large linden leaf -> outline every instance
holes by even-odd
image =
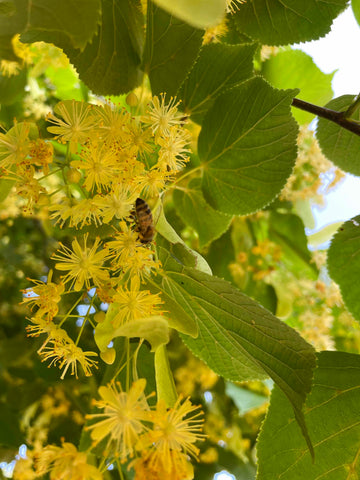
[[[330,276],[339,285],[345,305],[358,321],[360,321],[360,283],[359,279],[360,265],[360,216],[357,216],[343,224],[335,235],[331,243],[328,253],[327,264]]]
[[[144,38],[143,16],[139,0],[102,0],[102,14],[101,23],[95,36],[86,46],[84,50],[75,49],[69,44],[58,44],[64,50],[77,70],[82,81],[95,93],[103,95],[116,95],[127,92],[140,84],[143,74],[140,68]]]
[[[199,334],[196,340],[182,334],[183,340],[193,353],[199,357],[217,373],[230,380],[239,381],[271,376],[289,398],[305,436],[307,431],[302,418],[301,408],[307,393],[310,389],[312,373],[315,363],[314,349],[302,339],[297,332],[276,318],[259,304],[242,293],[225,281],[179,264],[169,250],[160,249],[160,258],[165,272],[155,278],[160,290],[171,296],[197,321]]]
[[[191,25],[198,28],[206,28],[210,26],[214,26],[220,23],[225,14],[226,0],[178,0],[170,3],[168,0],[154,0],[154,2],[169,13]]]
[[[95,34],[101,18],[101,4],[100,0],[53,0],[50,2],[47,0],[14,0],[16,11],[15,15],[6,19],[0,19],[1,33],[3,36],[6,31],[16,33],[23,33],[21,38],[25,42],[43,41],[50,42],[57,44],[60,39],[64,42],[68,42],[71,46],[82,50]],[[7,22],[5,30],[3,28],[3,22]]]
[[[339,167],[344,170],[355,175],[360,175],[360,136],[357,135],[326,119],[319,118],[316,135],[322,150],[326,157]],[[330,101],[325,107],[339,112],[346,111],[353,101],[355,97],[354,95],[344,95]],[[360,110],[358,109],[352,114],[351,119],[358,121],[360,120]]]
[[[253,74],[253,58],[257,45],[255,44],[239,45],[228,45],[219,43],[207,45],[202,48],[198,58],[189,75],[181,87],[177,95],[182,99],[182,107],[186,112],[191,114],[193,120],[200,124],[204,115],[214,103],[215,98],[228,89],[250,78]]]
[[[347,480],[359,478],[360,472],[359,452],[360,448],[360,429],[359,414],[360,392],[359,384],[360,370],[360,356],[341,352],[321,352],[318,356],[318,367],[315,371],[312,390],[306,401],[304,412],[306,424],[314,447],[315,459],[312,460],[291,409],[283,393],[276,386],[272,394],[271,403],[260,436],[257,448],[258,464],[258,473],[257,480],[272,480],[276,479],[287,480]]]
[[[3,447],[18,449],[19,445],[20,445],[26,441],[23,434],[20,429],[20,425],[21,421],[17,414],[12,410],[8,404],[1,402],[0,405],[0,422],[1,426],[0,433],[0,442]]]
[[[267,0],[249,0],[242,5],[234,16],[239,30],[252,38],[268,45],[284,45],[316,39],[321,37],[330,31],[331,23],[347,5],[347,0],[273,0],[270,2]]]
[[[213,106],[205,116],[198,143],[199,155],[203,163],[203,180],[202,187],[205,199],[212,207],[225,213],[246,215],[264,207],[279,194],[291,172],[297,156],[296,138],[298,129],[295,121],[291,115],[290,107],[293,97],[299,92],[295,90],[276,90],[258,76],[238,86],[217,98]]]
[[[11,15],[15,13],[16,9],[15,5],[13,0],[1,0],[0,3],[0,15]]]
[[[224,214],[213,209],[204,199],[201,189],[201,180],[197,178],[191,180],[187,186],[183,189],[174,191],[173,196],[177,211],[180,217],[187,224],[194,228],[199,233],[199,247],[203,247],[212,241],[220,237],[229,227],[232,220],[232,216]]]
[[[203,31],[195,28],[172,16],[150,2],[148,6],[146,38],[143,63],[143,68],[149,77],[153,94],[157,95],[164,92],[168,95],[175,95],[180,85],[188,73],[199,51],[202,41]],[[173,2],[174,6],[178,2]]]
[[[5,105],[10,105],[14,103],[23,97],[25,93],[25,87],[27,83],[27,73],[25,69],[22,69],[19,73],[10,77],[2,75],[0,71],[0,104]]]
[[[267,80],[276,88],[299,88],[300,92],[298,98],[317,105],[323,105],[332,99],[333,94],[331,84],[334,73],[326,74],[321,71],[313,61],[311,57],[301,50],[288,50],[286,51],[281,51],[275,56],[273,56],[265,62],[262,67],[262,73]],[[292,112],[299,124],[304,124],[309,123],[314,119],[314,115],[293,107]]]

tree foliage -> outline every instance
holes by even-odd
[[[332,100],[331,75],[322,73],[309,56],[290,45],[323,37],[347,4],[346,0],[227,1],[223,0],[165,2],[157,1],[102,0],[80,1],[11,0],[0,2],[0,196],[1,388],[0,441],[4,462],[13,459],[21,442],[27,444],[27,459],[17,460],[13,478],[130,478],[210,479],[223,468],[241,479],[256,479],[350,478],[360,476],[358,428],[359,308],[358,258],[360,217],[355,217],[339,227],[328,250],[309,246],[304,227],[312,228],[311,205],[320,201],[321,173],[333,172],[332,188],[346,172],[358,175],[359,103],[357,92]],[[317,234],[317,244],[327,243],[338,224]],[[307,126],[318,115],[316,136]],[[359,17],[358,1],[351,2],[355,15]]]

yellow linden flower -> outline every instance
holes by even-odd
[[[226,0],[226,9],[227,13],[233,14],[237,12],[235,11],[238,11],[240,7],[240,5],[246,2],[246,0]]]
[[[38,180],[34,177],[35,173],[35,169],[33,166],[29,166],[24,163],[24,164],[19,165],[16,171],[16,174],[19,178],[15,186],[17,195],[21,196],[27,199],[29,201],[23,209],[31,213],[34,202],[36,205],[40,199],[40,195],[46,193],[46,189],[42,187]]]
[[[49,164],[51,164],[53,160],[53,148],[52,144],[41,139],[37,139],[36,141],[32,141],[30,145],[30,149],[29,154],[31,158],[31,163],[42,168],[45,175],[49,174]]]
[[[36,468],[37,474],[42,476],[49,472],[50,472],[50,480],[102,480],[103,477],[100,471],[93,465],[87,464],[87,454],[84,452],[79,452],[73,444],[65,442],[61,447],[49,445],[36,454]]]
[[[203,411],[199,411],[200,406],[193,406],[188,398],[183,401],[181,394],[172,408],[167,408],[164,400],[160,399],[157,403],[156,411],[151,412],[151,419],[154,428],[143,437],[141,445],[152,452],[150,462],[154,468],[159,467],[166,471],[171,471],[173,467],[171,451],[175,451],[182,452],[195,458],[199,455],[199,449],[193,444],[199,440],[203,440],[205,436],[201,433],[203,426],[203,418],[198,418],[203,415]]]
[[[72,215],[73,207],[69,198],[67,197],[62,197],[60,202],[56,204],[48,206],[48,209],[50,213],[49,218],[53,219],[57,218],[55,225],[59,223],[61,229],[65,223]]]
[[[121,109],[109,104],[105,104],[104,106],[96,108],[95,112],[97,119],[97,123],[101,125],[97,130],[102,140],[110,145],[115,142],[120,142],[123,146],[129,142],[129,135],[125,127],[130,122],[131,118],[130,114],[125,109]]]
[[[22,303],[27,303],[32,310],[34,306],[38,306],[42,313],[45,313],[49,322],[58,312],[58,304],[61,300],[61,296],[65,289],[63,284],[56,284],[51,281],[53,271],[50,269],[48,276],[46,285],[44,282],[37,280],[30,280],[35,283],[35,287],[28,288],[22,291],[24,298]]]
[[[108,190],[112,181],[117,174],[118,170],[116,153],[105,145],[107,144],[90,143],[81,153],[82,160],[76,160],[71,162],[71,166],[85,170],[85,176],[84,187],[89,191],[93,191],[95,188],[99,190],[104,189]]]
[[[170,469],[164,469],[163,464],[158,464],[154,465],[151,453],[144,451],[142,457],[133,461],[129,466],[134,468],[135,472],[135,480],[162,480],[166,479],[177,480],[192,480],[194,477],[194,470],[192,464],[188,461],[188,457],[184,454],[178,451],[170,451]]]
[[[177,127],[171,127],[169,134],[162,136],[158,139],[158,143],[161,147],[159,153],[159,157],[157,166],[162,170],[166,170],[179,171],[189,160],[187,153],[191,152],[186,146],[189,142],[190,136],[188,131]]]
[[[151,129],[143,129],[139,123],[133,121],[127,125],[127,129],[130,135],[130,147],[131,153],[135,155],[140,154],[141,157],[145,153],[151,153],[154,149],[155,145],[152,141],[152,133]]]
[[[117,182],[122,183],[131,184],[135,190],[137,183],[136,177],[142,175],[145,170],[145,166],[143,162],[137,160],[135,156],[124,149],[124,150],[117,152],[118,158],[118,163],[120,171],[118,177]]]
[[[106,247],[109,252],[108,258],[112,260],[114,265],[121,266],[125,262],[128,257],[133,255],[136,253],[136,249],[140,244],[138,238],[138,233],[130,228],[128,226],[125,222],[120,222],[121,232],[116,232],[114,239],[106,243]]]
[[[158,135],[164,135],[169,134],[171,127],[175,125],[184,125],[184,116],[186,119],[186,115],[182,112],[178,112],[177,106],[179,105],[180,101],[176,102],[176,97],[171,97],[168,104],[165,103],[165,94],[161,94],[160,97],[155,96],[149,104],[147,114],[142,119],[143,122],[151,127],[152,131]]]
[[[101,211],[97,203],[97,195],[93,198],[83,199],[78,203],[71,208],[71,212],[70,214],[71,218],[70,222],[70,226],[80,227],[80,229],[87,225],[92,225],[98,226],[102,224],[102,216]]]
[[[72,286],[77,292],[85,286],[88,291],[91,286],[90,281],[92,278],[94,285],[101,284],[107,280],[109,275],[103,264],[107,256],[107,251],[103,249],[97,252],[97,249],[101,243],[98,237],[91,248],[87,246],[88,233],[83,236],[83,247],[81,247],[77,239],[73,240],[72,245],[72,250],[66,246],[60,243],[59,254],[54,254],[51,258],[58,261],[55,266],[56,269],[62,271],[69,271],[66,275],[62,277],[64,283],[70,281]]]
[[[86,418],[97,422],[84,428],[91,431],[90,435],[94,442],[94,446],[107,437],[106,455],[111,456],[116,456],[123,460],[129,455],[133,455],[140,435],[147,429],[143,422],[148,416],[148,409],[144,392],[146,381],[145,379],[139,379],[133,383],[128,392],[123,392],[120,383],[113,382],[105,386],[101,386],[98,391],[102,399],[94,402],[97,407],[104,410],[104,413],[92,414],[87,415]]]
[[[91,106],[87,103],[73,100],[66,100],[57,104],[54,110],[55,113],[62,117],[62,120],[50,113],[46,118],[48,122],[52,123],[56,126],[47,127],[49,132],[55,134],[57,139],[63,143],[70,142],[70,153],[76,153],[79,142],[81,145],[87,141],[94,127],[94,117]]]
[[[156,410],[150,412],[150,419],[153,424],[153,429],[144,434],[139,441],[137,448],[142,450],[142,458],[134,463],[134,467],[137,475],[136,479],[145,478],[157,479],[168,478],[181,480],[193,478],[193,471],[187,459],[189,454],[194,458],[198,458],[199,450],[194,444],[196,441],[204,439],[205,435],[201,434],[203,423],[203,419],[198,418],[204,414],[198,409],[201,407],[192,405],[189,399],[183,401],[183,397],[179,396],[175,404],[172,408],[167,408],[165,402],[160,399],[157,403]],[[148,473],[142,478],[141,473]]]
[[[148,197],[152,198],[158,196],[161,191],[165,189],[167,182],[172,181],[172,174],[164,170],[160,170],[155,166],[144,174],[136,179],[139,188],[143,190],[144,194]]]
[[[0,62],[0,71],[3,77],[11,77],[19,74],[20,70],[21,70],[21,66],[18,62],[14,61],[10,61],[3,59]]]
[[[27,335],[31,337],[35,336],[39,336],[41,334],[46,334],[47,338],[39,349],[38,351],[39,355],[49,342],[52,342],[58,344],[71,341],[71,340],[66,331],[57,325],[42,318],[42,313],[40,309],[35,316],[28,320],[32,323],[26,327]]]
[[[138,319],[148,317],[160,312],[157,309],[157,305],[161,304],[162,302],[158,294],[152,294],[146,290],[140,290],[140,281],[138,277],[132,277],[131,279],[130,290],[126,287],[118,287],[118,288],[114,297],[114,301],[119,308],[119,312],[114,318],[112,323],[115,329],[125,323]]]
[[[113,262],[112,268],[116,271],[122,270],[124,274],[128,273],[132,277],[138,277],[142,280],[151,274],[152,270],[158,270],[160,267],[160,262],[154,260],[152,252],[147,247],[143,246],[138,246],[134,252],[134,254],[124,259],[122,264]]]
[[[134,206],[135,201],[139,194],[140,193],[123,184],[117,184],[109,194],[101,196],[97,196],[95,202],[101,212],[104,223],[109,223],[114,217],[117,219],[124,219],[130,216],[130,214]]]
[[[86,376],[92,376],[91,368],[93,367],[97,368],[97,361],[87,357],[97,356],[97,353],[89,351],[85,352],[70,339],[69,341],[63,342],[53,342],[52,346],[49,345],[40,352],[43,357],[43,361],[51,360],[49,367],[52,365],[58,365],[60,370],[64,369],[60,379],[63,379],[70,368],[70,374],[78,378],[77,367],[77,363],[80,364]]]
[[[36,480],[39,478],[37,474],[33,469],[33,459],[28,457],[29,453],[27,451],[27,458],[20,458],[16,461],[12,478],[15,480]]]
[[[30,124],[23,122],[15,125],[10,132],[5,133],[0,133],[0,167],[6,170],[12,166],[23,162],[29,153],[30,149],[30,141],[29,137],[30,131]]]
[[[220,42],[220,38],[226,35],[228,31],[227,18],[225,17],[221,23],[213,27],[211,27],[207,28],[204,34],[203,39],[203,45],[206,45],[212,43],[216,43]]]
[[[33,61],[35,56],[30,44],[27,44],[20,41],[20,34],[16,34],[12,39],[12,45],[15,53],[18,57],[22,59],[24,64],[30,65]]]

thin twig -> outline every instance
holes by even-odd
[[[348,130],[355,134],[360,136],[360,124],[353,120],[349,119],[345,117],[346,112],[340,112],[323,107],[318,106],[304,101],[294,97],[292,104],[295,107],[308,112],[337,124],[343,128]]]

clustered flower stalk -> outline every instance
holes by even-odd
[[[28,335],[44,338],[38,352],[43,361],[62,370],[61,379],[70,374],[78,378],[79,374],[90,376],[99,365],[98,352],[81,348],[81,335],[86,328],[93,330],[99,322],[107,321],[102,309],[111,304],[116,312],[108,322],[114,331],[128,323],[161,315],[166,318],[160,294],[153,294],[144,287],[145,281],[162,270],[153,241],[141,242],[134,206],[137,198],[142,198],[151,206],[161,204],[161,197],[188,161],[190,135],[185,126],[186,118],[173,97],[166,103],[164,94],[152,99],[144,110],[138,105],[139,114],[133,115],[126,109],[107,103],[95,105],[77,101],[62,101],[47,115],[48,131],[56,136],[50,140],[41,138],[35,124],[25,122],[17,124],[6,133],[0,133],[0,175],[11,183],[18,198],[23,198],[23,210],[26,215],[41,212],[43,220],[68,233],[51,257],[54,266],[44,281],[32,279],[33,285],[23,291],[23,302],[28,305],[31,313],[27,330]],[[73,445],[64,441],[62,445],[41,447],[34,456],[36,474],[49,474],[50,478],[100,479],[109,462],[114,461],[122,463],[130,459],[129,468],[134,468],[137,478],[194,478],[189,458],[197,458],[198,450],[193,444],[202,438],[200,412],[188,399],[180,399],[169,409],[160,398],[155,409],[151,409],[144,394],[145,379],[136,380],[136,373],[132,385],[128,374],[125,392],[115,380],[99,389],[101,400],[95,402],[95,406],[104,411],[87,416],[93,423],[87,426],[93,441],[92,448],[105,442],[104,460],[98,467],[88,464],[86,452],[81,452]],[[88,306],[78,337],[73,339],[66,328],[69,323],[79,319],[78,306]],[[116,358],[113,347],[101,352],[101,359],[111,364]],[[67,295],[75,300],[66,311],[64,300]],[[124,364],[129,369],[129,353]],[[24,464],[20,462],[17,468],[19,472]]]

